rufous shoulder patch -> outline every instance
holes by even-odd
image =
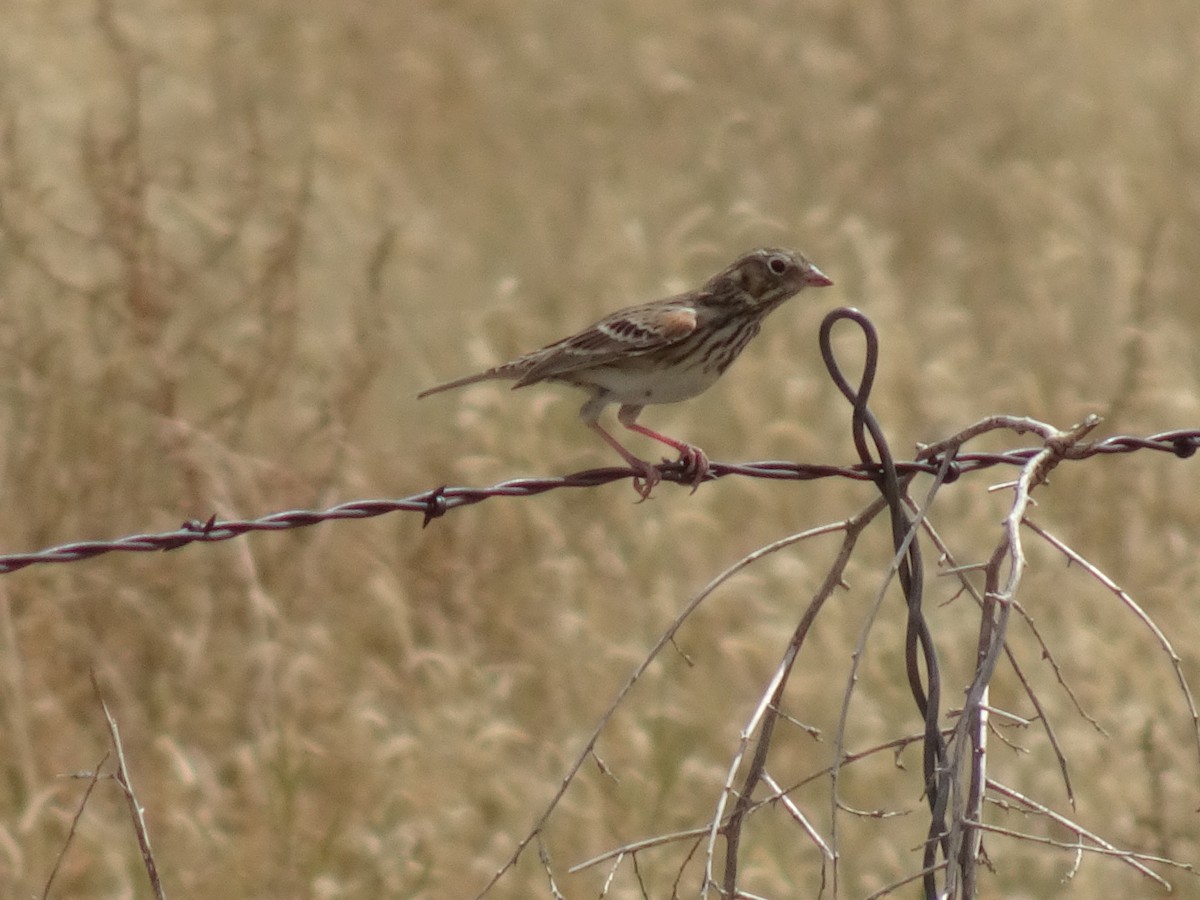
[[[656,323],[663,338],[669,341],[678,340],[690,334],[696,329],[697,323],[696,313],[693,309],[685,308],[669,310],[661,316]]]

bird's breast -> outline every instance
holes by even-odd
[[[580,387],[602,391],[614,402],[623,404],[646,405],[673,403],[689,399],[707,390],[722,374],[718,369],[699,366],[674,366],[665,368],[651,360],[625,359],[620,365],[596,367],[568,374],[560,380]]]

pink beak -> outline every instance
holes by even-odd
[[[804,277],[804,283],[809,286],[829,286],[833,284],[833,281],[820,271],[817,267],[810,265]]]

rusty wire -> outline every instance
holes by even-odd
[[[421,513],[425,525],[452,510],[498,497],[529,497],[560,488],[587,488],[631,478],[635,473],[627,467],[604,467],[561,476],[511,479],[488,487],[442,486],[398,499],[370,499],[351,501],[321,510],[288,510],[249,520],[187,520],[175,531],[131,535],[115,539],[74,542],[33,552],[0,555],[0,576],[37,564],[73,562],[113,552],[154,552],[178,549],[192,543],[208,543],[229,540],[253,531],[283,531],[341,519],[363,519],[400,511]],[[845,466],[773,461],[734,464],[711,462],[707,481],[734,475],[779,480],[804,481],[835,477],[871,482],[877,478],[878,466],[869,463]],[[1200,448],[1200,429],[1165,432],[1147,437],[1115,436],[1075,447],[1069,455],[1073,459],[1146,450],[1167,452],[1188,459]],[[963,475],[1002,465],[1021,467],[1041,448],[1032,446],[1000,453],[958,453],[945,480],[950,483]],[[896,462],[896,469],[901,477],[917,474],[936,475],[940,464],[939,457]],[[691,477],[677,461],[660,465],[663,480],[688,485]]]

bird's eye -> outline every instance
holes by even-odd
[[[788,270],[788,262],[785,258],[778,256],[773,256],[768,263],[768,267],[773,274],[777,275],[782,275]]]

